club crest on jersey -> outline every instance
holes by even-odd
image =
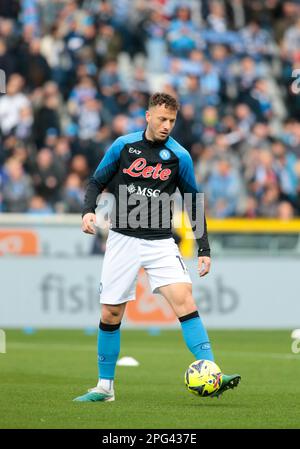
[[[165,149],[164,149],[160,151],[159,156],[162,158],[160,159],[166,160],[170,159],[171,155],[169,150]]]
[[[124,168],[123,171],[124,174],[127,174],[132,177],[138,177],[158,179],[162,181],[169,179],[171,173],[171,169],[162,169],[162,164],[157,162],[156,166],[150,166],[152,165],[146,166],[147,162],[145,158],[137,158],[128,168]]]

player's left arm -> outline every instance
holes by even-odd
[[[196,219],[196,208],[198,207],[203,207],[202,215],[203,219],[203,230],[202,235],[198,237],[198,233],[197,224],[191,227],[195,234],[196,240],[198,247],[198,274],[202,277],[209,273],[211,264],[210,249],[208,238],[206,219],[204,209],[204,205],[200,206],[199,201],[197,204],[197,194],[199,194],[195,178],[193,163],[190,155],[187,151],[182,154],[179,160],[178,187],[183,197],[185,193],[190,193],[192,197],[192,201],[191,208],[189,204],[187,210],[191,223]]]

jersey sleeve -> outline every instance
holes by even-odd
[[[99,194],[101,194],[104,189],[109,182],[117,172],[119,168],[120,153],[124,146],[122,138],[117,138],[113,143],[108,149],[105,154],[87,185],[82,213],[82,216],[89,212],[94,213],[97,206],[97,198]]]
[[[191,223],[195,222],[197,216],[196,211],[196,207],[202,207],[204,212],[200,215],[203,220],[203,230],[202,235],[198,237],[199,231],[197,230],[202,228],[196,224],[192,226],[198,247],[198,256],[210,256],[210,248],[208,239],[206,218],[204,211],[204,204],[200,205],[202,203],[197,186],[194,173],[193,162],[190,155],[187,151],[179,155],[178,187],[184,199],[184,194],[189,193],[192,201],[185,201],[186,207]]]

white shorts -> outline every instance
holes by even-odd
[[[142,266],[148,275],[151,289],[153,293],[157,293],[157,289],[162,286],[174,283],[183,282],[192,283],[186,267],[183,261],[177,245],[172,237],[167,239],[147,240],[125,235],[111,230],[109,231],[103,263],[100,290],[100,303],[116,305],[135,299],[138,273]]]

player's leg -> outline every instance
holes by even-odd
[[[158,292],[164,296],[174,311],[180,322],[184,339],[188,348],[196,358],[196,360],[203,359],[214,361],[214,357],[208,335],[198,312],[196,304],[192,294],[192,284],[185,282],[178,282],[158,287]]]
[[[192,285],[187,283],[171,283],[171,284],[159,287],[158,291],[165,297],[170,305],[173,309],[181,324],[183,336],[187,346],[197,360],[204,359],[214,361],[214,357],[211,348],[210,342],[207,333],[197,310],[195,302],[192,293]],[[229,375],[222,374],[222,382],[218,391],[211,396],[214,397],[218,397],[227,390],[237,386],[241,378],[239,374]]]
[[[120,328],[127,302],[115,305],[107,304],[102,304],[101,311],[101,317],[99,326],[97,346],[98,362],[98,382],[96,387],[89,389],[87,393],[74,399],[76,402],[109,402],[115,400],[114,386],[115,370],[120,351]]]
[[[189,349],[197,359],[206,359],[213,360],[213,355],[207,333],[199,316],[195,302],[192,293],[192,283],[187,269],[182,258],[178,247],[172,237],[167,239],[150,241],[144,241],[141,247],[141,251],[142,262],[148,275],[151,288],[154,293],[161,293],[169,303],[173,309],[181,324],[184,339]]]
[[[114,391],[114,386],[115,370],[120,351],[120,327],[127,303],[121,303],[123,304],[116,305],[102,304],[101,311],[101,317],[99,325],[98,340],[98,382],[97,386],[100,386],[109,391]]]
[[[115,400],[114,387],[115,369],[120,350],[120,329],[121,321],[123,317],[127,302],[135,299],[135,291],[138,272],[140,265],[138,257],[137,239],[114,232],[110,231],[109,237],[107,241],[105,257],[104,257],[101,280],[101,291],[100,295],[101,311],[101,316],[98,335],[98,366],[99,374],[98,383],[95,388],[90,389],[88,393],[75,399],[77,401],[83,402],[94,401],[111,401]]]
[[[145,260],[144,265],[149,277],[150,283],[153,293],[161,293],[169,303],[173,309],[180,322],[184,339],[188,348],[193,354],[196,359],[206,359],[214,361],[214,357],[211,348],[210,342],[206,330],[198,313],[195,301],[192,294],[192,285],[191,280],[178,248],[173,239],[167,239],[163,241],[153,241],[146,245],[144,257]],[[222,384],[216,395],[220,395],[229,388],[233,388],[240,382],[240,376],[236,374],[231,376],[223,375],[222,380]]]

